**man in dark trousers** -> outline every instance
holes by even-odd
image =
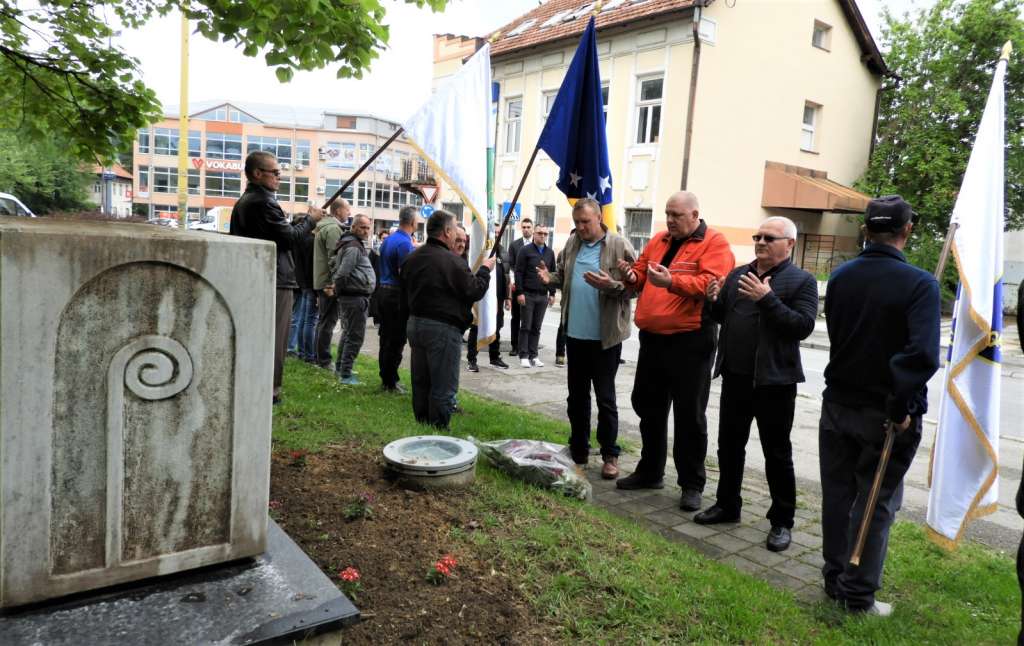
[[[444,210],[437,210],[427,220],[427,242],[407,256],[401,267],[401,291],[409,307],[408,337],[412,354],[411,360],[413,412],[417,421],[444,430],[448,429],[458,387],[460,358],[464,332],[473,321],[472,304],[484,296],[490,284],[490,273],[495,263],[494,258],[485,259],[475,274],[471,272],[465,260],[453,253],[458,236],[455,216]]]
[[[520,327],[520,308],[517,296],[517,288],[515,274],[516,261],[519,252],[524,246],[532,241],[533,229],[533,221],[529,218],[523,218],[520,222],[522,237],[513,241],[509,248],[509,268],[510,278],[509,296],[511,300],[510,339],[512,349],[510,356],[519,356],[518,346]]]
[[[826,292],[825,309],[830,345],[830,361],[826,368],[819,436],[822,497],[823,574],[826,593],[850,611],[889,616],[892,606],[874,598],[880,588],[890,526],[902,501],[902,481],[920,443],[923,414],[927,411],[926,384],[939,367],[940,299],[938,282],[927,272],[908,264],[902,252],[913,227],[914,215],[909,204],[897,195],[873,199],[866,209],[864,231],[867,244],[858,257],[843,264],[830,275]],[[849,563],[874,477],[888,423],[893,425],[896,436],[858,567]]]
[[[538,267],[552,268],[556,265],[553,250],[547,245],[548,231],[545,226],[538,226],[534,229],[532,242],[523,246],[517,254],[515,270],[518,293],[516,297],[520,307],[520,327],[518,348],[521,366],[525,368],[545,366],[538,357],[539,338],[545,312],[548,306],[554,304],[555,287],[546,285],[538,275]]]
[[[353,370],[354,362],[363,344],[369,307],[369,299],[375,287],[375,274],[370,261],[367,249],[372,224],[370,218],[362,213],[353,218],[352,228],[339,239],[332,263],[332,285],[327,288],[337,301],[337,307],[343,331],[338,346],[338,377],[343,385],[357,385],[361,384]]]
[[[315,363],[322,368],[329,368],[331,364],[331,344],[334,330],[339,319],[338,300],[332,289],[330,262],[334,257],[338,241],[341,237],[350,217],[351,210],[347,200],[340,198],[331,203],[329,217],[324,218],[316,225],[313,252],[313,286],[317,293],[319,315],[315,335]],[[340,354],[335,362],[335,371],[340,373]]]
[[[379,337],[379,372],[382,383],[382,389],[387,392],[400,393],[405,392],[399,382],[398,370],[407,338],[408,307],[401,296],[399,274],[400,267],[405,258],[414,248],[412,238],[417,226],[418,208],[413,206],[406,206],[399,211],[399,228],[387,237],[380,249],[380,284],[378,309],[380,314]]]
[[[280,183],[280,167],[275,156],[267,152],[257,151],[248,155],[245,161],[244,170],[248,183],[245,191],[231,211],[230,235],[267,240],[275,243],[277,250],[274,356],[273,403],[279,403],[284,359],[286,352],[293,300],[293,290],[298,288],[291,251],[325,214],[322,210],[311,206],[307,218],[294,225],[290,224],[274,196]]]
[[[504,311],[510,308],[508,286],[510,273],[508,258],[496,237],[500,227],[500,221],[495,223],[495,240],[494,245],[496,249],[494,256],[496,262],[494,271],[495,275],[496,305],[497,303],[495,337],[488,347],[490,365],[506,370],[510,366],[501,358],[500,347],[500,333],[503,326]],[[472,325],[470,331],[467,346],[467,358],[470,372],[479,372],[477,361],[478,353],[477,345],[478,339],[478,325]]]
[[[310,231],[304,235],[301,241],[293,247],[292,254],[295,265],[296,279],[300,289],[296,292],[291,325],[291,332],[288,351],[307,362],[315,363],[315,346],[316,326],[318,318],[317,295],[313,288],[314,233]]]
[[[710,524],[739,521],[745,452],[752,421],[756,419],[772,504],[766,516],[772,525],[765,544],[770,551],[783,551],[789,547],[794,519],[796,492],[790,437],[794,417],[797,383],[804,382],[799,343],[814,331],[818,302],[816,277],[789,262],[798,230],[789,218],[772,217],[763,221],[754,237],[756,260],[733,270],[722,284],[715,279],[709,283],[707,294],[712,318],[721,325],[714,376],[722,375],[718,451],[720,473],[715,504],[693,517],[696,524]]]

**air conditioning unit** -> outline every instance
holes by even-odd
[[[318,156],[321,161],[325,161],[327,158],[327,157],[326,153],[322,152],[320,152]]]
[[[304,170],[304,165],[300,163],[295,165],[295,169],[296,171],[300,171]]]
[[[284,162],[280,164],[281,169],[284,170],[289,170],[290,168],[290,163],[286,162]]]
[[[318,186],[316,190],[317,195],[321,195],[325,194],[325,187],[321,186]]]

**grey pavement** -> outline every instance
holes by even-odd
[[[795,592],[800,599],[821,599],[820,511],[821,497],[818,455],[818,430],[827,346],[821,347],[822,339],[813,337],[801,352],[808,380],[799,388],[792,438],[798,493],[798,516],[791,548],[780,554],[769,552],[763,547],[769,524],[765,517],[770,501],[755,423],[748,446],[744,484],[744,506],[740,523],[707,527],[692,523],[693,513],[679,511],[675,472],[669,458],[664,491],[621,491],[599,477],[599,458],[592,459],[588,474],[594,485],[595,503],[618,515],[630,517],[655,532],[690,545],[705,554]],[[557,307],[547,313],[542,334],[540,356],[546,367],[525,369],[509,358],[507,342],[503,342],[503,357],[512,367],[506,370],[489,366],[486,349],[479,354],[480,373],[469,373],[463,356],[460,388],[564,420],[567,391],[565,369],[554,365],[554,346],[557,323]],[[1002,440],[1000,451],[999,509],[995,514],[974,522],[965,537],[1012,554],[1016,550],[1024,524],[1014,509],[1014,496],[1021,479],[1024,456],[1024,430],[1019,420],[1024,418],[1024,361],[1022,367],[1003,372]],[[620,422],[620,438],[627,443],[628,454],[621,457],[623,475],[631,473],[640,449],[639,420],[629,404],[639,346],[635,332],[623,345],[624,360],[616,379]],[[905,479],[904,505],[898,517],[923,524],[928,498],[927,476],[929,453],[935,438],[937,399],[926,419],[922,444]],[[708,480],[703,507],[712,505],[718,474],[716,457],[720,380],[715,379],[708,409]],[[1014,329],[1003,338],[1005,355],[1023,356]],[[376,357],[378,337],[375,330],[368,330],[363,352]],[[937,391],[941,383],[941,375],[931,389]],[[514,421],[508,435],[515,436]]]

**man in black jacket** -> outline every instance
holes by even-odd
[[[509,296],[511,300],[510,315],[510,340],[512,349],[510,356],[519,356],[518,346],[520,327],[520,308],[517,296],[517,286],[515,282],[515,271],[517,256],[520,250],[532,241],[533,231],[533,221],[527,217],[520,220],[521,237],[515,240],[510,244],[508,253],[510,281]]]
[[[494,224],[495,239],[494,246],[496,250],[494,256],[496,262],[494,270],[495,276],[496,300],[496,323],[494,340],[488,346],[490,365],[506,370],[510,366],[501,358],[500,347],[501,330],[503,326],[504,316],[504,310],[508,310],[511,304],[508,287],[510,268],[508,257],[498,241],[497,236],[502,223],[499,221]],[[478,372],[477,358],[478,326],[474,325],[470,329],[467,351],[467,357],[470,372]]]
[[[892,606],[875,600],[875,592],[880,588],[889,530],[902,499],[902,481],[920,442],[922,418],[927,409],[926,384],[939,367],[940,302],[938,282],[928,273],[908,264],[902,252],[913,226],[913,211],[898,195],[871,200],[865,215],[864,231],[868,244],[858,257],[840,266],[831,274],[826,292],[825,311],[830,342],[830,361],[826,368],[819,441],[822,495],[822,527],[825,591],[851,611],[889,616]],[[885,428],[891,423],[896,433],[892,451],[858,567],[849,563],[884,440]]]
[[[473,321],[472,304],[484,296],[489,286],[491,271],[496,263],[492,257],[485,260],[474,275],[464,260],[453,252],[457,238],[457,226],[454,214],[439,209],[431,215],[426,225],[427,241],[405,258],[400,270],[401,290],[410,314],[407,329],[411,351],[412,393],[413,410],[416,420],[447,430],[457,392],[463,334]]]
[[[538,356],[538,347],[541,328],[547,307],[554,303],[555,287],[546,285],[540,278],[536,269],[542,264],[549,269],[555,267],[555,255],[547,244],[548,230],[543,226],[537,226],[533,233],[533,241],[525,246],[517,253],[515,271],[517,290],[516,298],[520,307],[520,324],[518,348],[522,367],[544,367]]]
[[[298,288],[291,251],[324,215],[323,211],[315,207],[309,207],[309,217],[294,225],[289,223],[275,198],[275,193],[280,183],[280,168],[274,155],[257,150],[247,156],[244,167],[248,184],[245,191],[232,210],[229,234],[275,242],[277,249],[273,398],[274,403],[279,403],[283,370],[293,299],[293,290]]]
[[[797,384],[803,381],[799,342],[813,332],[819,302],[815,277],[789,262],[797,233],[795,224],[786,217],[766,218],[754,236],[756,260],[733,270],[721,286],[716,279],[709,283],[707,295],[712,316],[721,326],[714,376],[722,375],[718,453],[720,472],[716,503],[693,518],[697,524],[738,522],[742,505],[741,492],[746,447],[752,421],[756,418],[772,504],[766,516],[772,524],[765,545],[773,552],[789,548],[794,520],[796,489],[790,437],[794,415]]]

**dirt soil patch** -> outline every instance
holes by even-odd
[[[275,453],[272,461],[271,512],[274,518],[331,579],[340,585],[339,572],[351,566],[359,570],[362,588],[355,596],[355,603],[362,613],[362,622],[343,631],[345,644],[384,644],[407,641],[436,644],[488,643],[493,644],[531,644],[560,642],[557,629],[541,623],[503,564],[493,561],[473,539],[472,533],[499,529],[484,529],[466,508],[473,491],[415,492],[402,489],[385,477],[382,458],[358,445],[333,445],[316,454]],[[426,575],[436,561],[449,553],[459,562],[453,575],[439,586],[428,582]],[[370,496],[372,517],[346,520],[345,509],[360,496]]]

